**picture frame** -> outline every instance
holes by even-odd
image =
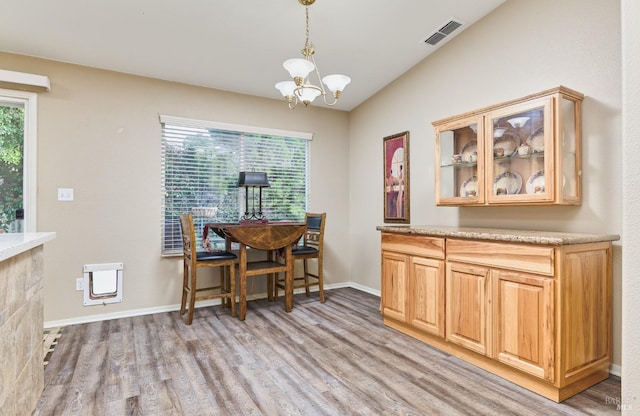
[[[409,153],[409,130],[392,135],[383,138],[383,187],[384,209],[384,223],[410,223]]]

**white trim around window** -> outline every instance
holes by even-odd
[[[201,128],[207,128],[256,134],[296,138],[310,140],[313,138],[313,133],[284,130],[261,127],[240,125],[235,124],[193,119],[164,115],[159,115],[161,123],[184,125],[192,125]]]
[[[23,206],[25,213],[25,217],[24,232],[33,232],[37,231],[37,151],[37,94],[32,92],[0,89],[0,102],[11,104],[23,105],[24,111],[24,142],[23,165]]]

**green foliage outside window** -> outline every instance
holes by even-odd
[[[23,164],[24,142],[24,108],[18,107],[0,106],[0,230],[8,231],[10,223],[14,222],[16,210],[23,208]]]
[[[167,254],[180,250],[182,244],[179,232],[179,213],[194,212],[194,220],[198,229],[208,222],[237,222],[245,212],[245,188],[237,188],[238,172],[243,171],[267,172],[270,187],[262,189],[263,215],[270,221],[304,221],[307,204],[308,141],[303,139],[255,134],[246,132],[204,129],[197,131],[183,129],[179,126],[163,124],[163,218],[162,251]],[[196,208],[213,211],[208,217],[198,217]],[[249,211],[252,211],[252,193],[255,189],[249,188]]]

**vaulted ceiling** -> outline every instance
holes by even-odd
[[[0,0],[0,51],[15,53],[263,97],[282,99],[274,84],[289,78],[282,66],[283,60],[299,57],[305,40],[305,9],[297,0],[118,0],[104,1],[70,0],[43,1],[26,0]],[[316,48],[316,60],[321,74],[344,73],[352,78],[336,108],[350,111],[506,0],[318,0],[309,8],[310,38]],[[464,24],[433,47],[424,41],[452,20]]]

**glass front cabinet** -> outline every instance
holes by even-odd
[[[581,110],[582,94],[562,86],[532,95],[434,122],[435,131],[436,179],[436,205],[474,206],[497,205],[577,205],[581,203]]]

